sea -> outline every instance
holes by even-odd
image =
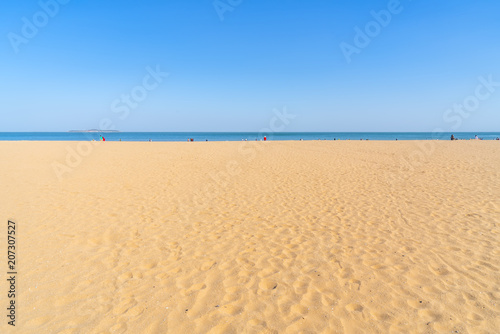
[[[246,140],[250,141],[263,140],[264,136],[269,140],[285,141],[290,140],[376,140],[383,141],[406,140],[449,140],[452,134],[458,139],[466,140],[474,139],[476,135],[481,139],[486,140],[495,140],[500,137],[500,132],[407,132],[271,132],[267,133],[257,132],[108,132],[0,132],[0,141],[82,141],[99,140],[102,135],[106,141],[116,141],[139,142],[151,141],[156,142],[174,142],[197,141],[239,141]]]

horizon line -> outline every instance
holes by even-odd
[[[265,131],[198,131],[200,130],[192,131],[135,131],[103,130],[92,131],[86,130],[68,130],[66,131],[0,131],[0,133],[97,133],[101,132],[106,133],[268,133]],[[270,131],[269,133],[342,133],[500,133],[500,130],[491,130],[487,131],[483,130],[473,131],[457,131],[447,130],[445,131]]]

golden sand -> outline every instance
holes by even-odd
[[[17,225],[18,268],[16,328],[7,325],[7,281],[0,284],[1,333],[391,333],[498,333],[500,324],[500,142],[469,141],[443,142],[310,141],[306,142],[148,143],[0,142],[0,164],[1,264],[3,278],[6,271],[6,219],[14,219]]]

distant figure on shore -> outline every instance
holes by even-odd
[[[266,135],[265,137],[264,135],[264,141],[268,140],[267,139]]]
[[[452,133],[451,138],[452,142],[453,140],[457,140],[456,139]]]
[[[106,138],[102,137],[102,141],[105,141],[105,139]]]
[[[190,138],[190,141],[193,142],[195,140],[192,138]]]
[[[500,140],[500,138],[498,136],[496,139],[497,141]]]
[[[475,135],[475,138],[476,140],[479,139],[477,135]]]
[[[152,142],[152,139],[149,139],[149,142]]]

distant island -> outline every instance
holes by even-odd
[[[103,130],[95,129],[92,129],[88,130],[71,130],[67,132],[86,132],[84,133],[93,132],[112,133],[116,133],[121,131],[115,130]]]

